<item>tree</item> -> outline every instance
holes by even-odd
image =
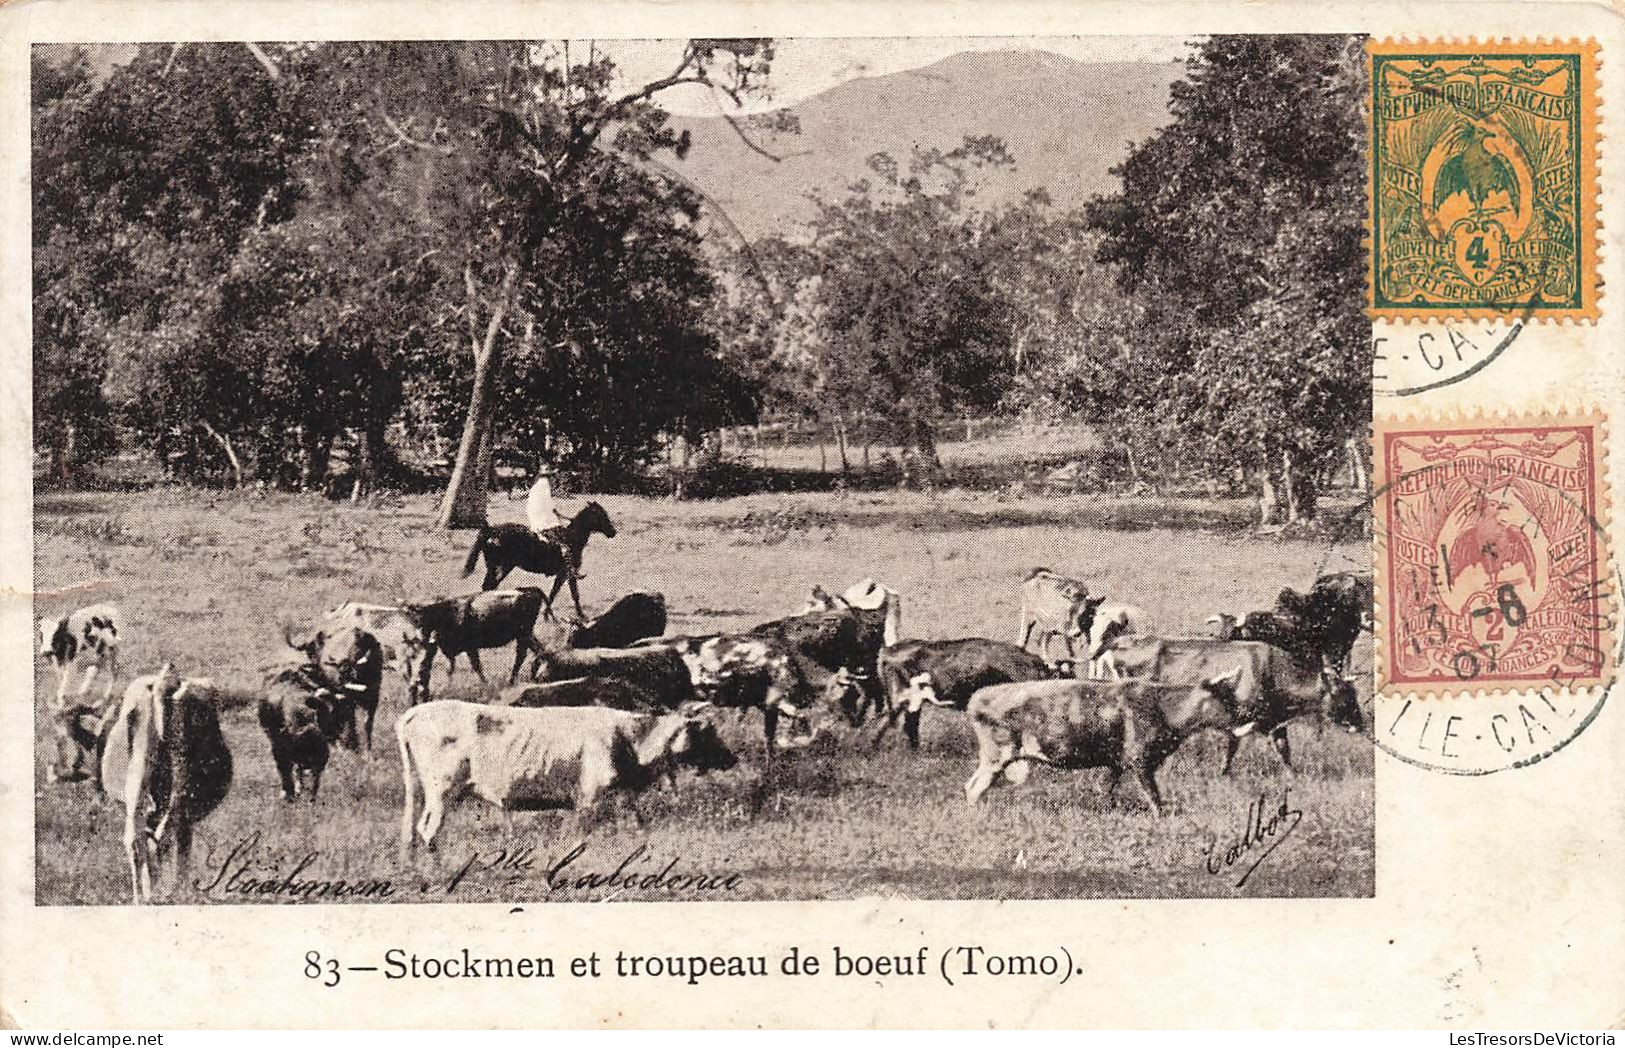
[[[982,171],[1014,164],[1002,141],[993,137],[970,137],[953,150],[916,149],[906,169],[885,153],[869,158],[873,178],[856,183],[839,202],[819,200],[808,271],[817,282],[812,294],[821,397],[834,405],[842,420],[862,414],[890,420],[896,442],[928,472],[938,466],[932,418],[943,409],[991,409],[1008,387],[1012,324],[1009,303],[996,292],[991,255],[998,219],[971,208]]]
[[[84,55],[76,51],[61,61],[50,61],[36,49],[31,62],[33,198],[32,207],[34,303],[32,312],[34,356],[33,379],[34,447],[49,451],[49,474],[60,484],[72,480],[79,469],[112,447],[112,408],[101,391],[107,368],[106,346],[95,335],[101,320],[96,310],[96,290],[100,279],[93,230],[82,218],[85,209],[70,178],[58,173],[75,169],[75,147],[82,136],[94,97],[94,80]]]
[[[507,419],[566,436],[571,453],[622,466],[647,453],[651,429],[672,424],[676,406],[697,421],[753,417],[753,400],[701,327],[713,291],[695,242],[695,202],[677,179],[661,179],[656,155],[687,150],[652,98],[675,83],[708,83],[742,102],[763,83],[773,51],[764,41],[690,41],[673,75],[617,94],[613,62],[596,50],[512,42],[142,46],[97,89],[82,71],[35,77],[44,113],[36,157],[61,160],[36,180],[48,230],[62,227],[37,259],[42,352],[60,353],[59,388],[40,388],[38,420],[67,418],[63,405],[95,405],[84,389],[106,389],[122,404],[134,435],[185,477],[240,483],[249,472],[292,486],[320,486],[334,445],[352,425],[362,430],[359,481],[369,484],[392,467],[386,433],[395,414],[462,437],[444,516],[464,522],[481,515],[495,406],[513,348],[547,392],[519,402]],[[708,402],[680,383],[655,382],[640,353],[710,386]],[[626,421],[636,411],[626,443],[605,439],[607,420]],[[624,305],[644,295],[652,308],[633,316]],[[73,444],[69,439],[41,431],[41,446]],[[558,382],[589,382],[572,398]],[[574,350],[594,366],[571,371]],[[534,408],[563,415],[539,425]]]
[[[62,136],[36,155],[35,208],[58,216],[37,255],[36,299],[51,319],[36,335],[36,360],[43,363],[65,348],[81,360],[101,360],[101,389],[123,405],[127,419],[166,463],[192,473],[205,469],[205,448],[217,443],[216,457],[240,474],[230,428],[251,416],[253,362],[212,336],[212,318],[219,316],[221,281],[245,237],[290,216],[298,195],[290,165],[307,133],[293,98],[277,91],[251,53],[235,46],[185,49],[143,45],[98,88],[87,82],[78,96],[78,118],[59,127]],[[71,302],[71,309],[58,311],[53,304]]]
[[[444,527],[468,527],[482,523],[492,448],[492,421],[510,344],[518,332],[538,347],[569,344],[579,282],[550,264],[556,234],[575,212],[592,209],[601,188],[594,179],[607,152],[636,167],[663,153],[685,153],[688,140],[671,129],[655,96],[679,84],[707,84],[741,103],[763,86],[774,54],[770,42],[757,40],[694,40],[687,43],[671,74],[628,90],[616,91],[614,62],[591,47],[583,61],[574,61],[567,46],[557,52],[527,44],[502,42],[431,48],[403,45],[364,54],[343,72],[346,95],[357,100],[352,118],[375,135],[392,134],[398,146],[419,156],[427,169],[418,214],[445,232],[437,264],[445,274],[455,274],[464,294],[459,309],[473,361],[468,403],[451,479],[439,514]]]
[[[1187,62],[1188,78],[1172,88],[1172,123],[1135,148],[1120,169],[1122,192],[1090,202],[1087,221],[1101,235],[1100,258],[1117,266],[1119,284],[1138,298],[1143,340],[1151,356],[1134,369],[1142,389],[1155,392],[1157,412],[1131,421],[1140,434],[1155,434],[1164,447],[1213,476],[1244,462],[1258,486],[1265,522],[1280,514],[1293,522],[1314,516],[1317,479],[1370,418],[1370,348],[1360,286],[1363,203],[1363,49],[1359,38],[1322,36],[1218,36],[1199,44]]]
[[[494,417],[498,433],[604,485],[623,482],[652,457],[663,432],[687,435],[756,419],[755,392],[741,370],[722,356],[709,319],[717,289],[695,225],[700,202],[687,187],[645,173],[607,153],[593,158],[588,176],[596,189],[557,223],[543,259],[556,295],[572,304],[569,316],[553,328],[563,334],[559,345],[548,345],[528,326],[511,353]]]

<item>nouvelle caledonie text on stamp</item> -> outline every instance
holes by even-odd
[[[1384,495],[1377,511],[1382,542],[1375,567],[1381,576],[1379,689],[1390,693],[1581,687],[1606,681],[1609,672],[1613,599],[1604,529],[1607,501],[1602,485],[1602,424],[1593,416],[1522,420],[1379,423],[1377,429],[1377,465]]]
[[[1595,43],[1420,43],[1371,44],[1371,308],[1375,317],[1492,316],[1523,307],[1536,317],[1597,317],[1598,309],[1596,229],[1597,51]]]

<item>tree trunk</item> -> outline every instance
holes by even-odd
[[[1363,494],[1369,494],[1371,486],[1371,476],[1369,458],[1370,445],[1366,440],[1356,437],[1349,440],[1346,445],[1352,481],[1355,489]]]
[[[387,442],[388,417],[370,413],[365,422],[360,458],[357,471],[357,495],[370,494],[378,489],[383,479],[390,471],[390,451]]]
[[[674,498],[680,501],[686,497],[686,486],[689,472],[691,453],[690,441],[680,433],[673,439],[673,450],[678,453],[673,473],[674,477],[673,492]]]
[[[494,427],[488,425],[482,438],[480,453],[480,466],[485,479],[485,484],[488,490],[495,486],[497,477],[494,441]]]
[[[366,393],[366,412],[363,422],[363,438],[356,470],[356,486],[351,499],[373,492],[393,478],[396,472],[394,454],[388,443],[387,435],[388,427],[403,399],[402,380],[399,373],[375,358]]]
[[[848,458],[846,434],[844,416],[838,416],[834,424],[836,441],[840,457],[842,474],[847,475],[850,471],[850,466]]]
[[[1286,522],[1292,525],[1300,521],[1299,494],[1293,455],[1290,450],[1284,448],[1281,455],[1282,481],[1286,504]]]
[[[303,468],[301,478],[301,488],[306,491],[321,491],[324,486],[331,459],[333,435],[307,422],[302,428]]]
[[[1283,451],[1283,481],[1286,489],[1288,510],[1287,517],[1289,523],[1305,523],[1315,520],[1318,508],[1318,484],[1315,470],[1299,450],[1289,448]]]
[[[1259,508],[1261,528],[1278,522],[1281,510],[1281,494],[1273,472],[1274,460],[1266,441],[1260,440],[1261,453],[1258,460],[1257,475],[1260,486]]]
[[[934,429],[929,418],[922,414],[914,414],[910,420],[909,431],[909,441],[918,453],[920,468],[934,475],[940,467],[940,461]]]
[[[76,440],[76,429],[71,423],[65,427],[58,441],[53,444],[52,455],[52,472],[59,483],[65,486],[71,481]]]
[[[208,434],[221,444],[232,474],[234,488],[241,488],[243,480],[241,464],[229,439],[219,432],[206,421],[201,421],[201,425]]]
[[[817,438],[820,460],[819,473],[828,473],[826,438],[823,427],[823,422],[820,420],[815,423],[816,440]]]
[[[488,438],[500,365],[499,338],[502,321],[511,305],[511,299],[518,271],[511,263],[506,269],[501,287],[492,305],[492,312],[483,339],[476,352],[474,378],[469,407],[450,481],[440,509],[439,524],[447,529],[476,528],[485,524],[490,464]]]

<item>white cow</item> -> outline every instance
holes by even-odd
[[[405,793],[400,845],[404,856],[419,837],[431,847],[444,818],[446,802],[466,790],[501,808],[547,805],[572,805],[586,817],[609,790],[622,790],[628,799],[680,765],[706,770],[731,768],[737,762],[708,719],[678,713],[642,714],[597,707],[512,708],[443,700],[412,707],[396,721]],[[421,786],[425,806],[421,818],[414,818],[415,796]]]
[[[1089,676],[1095,679],[1113,675],[1109,670],[1109,663],[1102,660],[1105,654],[1119,638],[1130,635],[1144,635],[1149,624],[1149,617],[1144,610],[1134,605],[1111,603],[1101,603],[1096,609],[1088,632]]]
[[[99,672],[107,672],[103,705],[111,701],[118,668],[117,657],[124,626],[122,614],[111,602],[84,607],[64,616],[39,618],[39,654],[57,670],[58,687],[54,704],[59,708],[64,705],[75,666],[83,666],[86,671],[76,694],[82,696],[88,693]]]
[[[1079,580],[1060,575],[1045,568],[1035,568],[1024,578],[1021,589],[1022,597],[1016,645],[1027,649],[1036,642],[1036,654],[1048,661],[1051,638],[1059,638],[1063,645],[1063,660],[1070,662],[1077,657],[1075,642],[1081,638],[1089,648],[1091,625],[1104,598],[1090,598],[1086,585]]]
[[[869,576],[850,586],[839,595],[831,595],[820,586],[814,586],[810,598],[801,610],[800,614],[845,609],[868,611],[884,610],[882,644],[888,646],[899,643],[902,617],[902,595]]]

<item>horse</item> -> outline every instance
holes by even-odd
[[[587,503],[567,524],[538,533],[523,524],[482,525],[464,564],[463,577],[471,575],[482,553],[485,558],[486,572],[481,590],[494,590],[511,571],[518,569],[554,578],[554,585],[546,600],[548,617],[552,617],[552,602],[567,581],[578,618],[585,619],[580,599],[577,580],[583,552],[592,534],[601,534],[607,538],[614,538],[617,532],[606,511],[597,501]]]

